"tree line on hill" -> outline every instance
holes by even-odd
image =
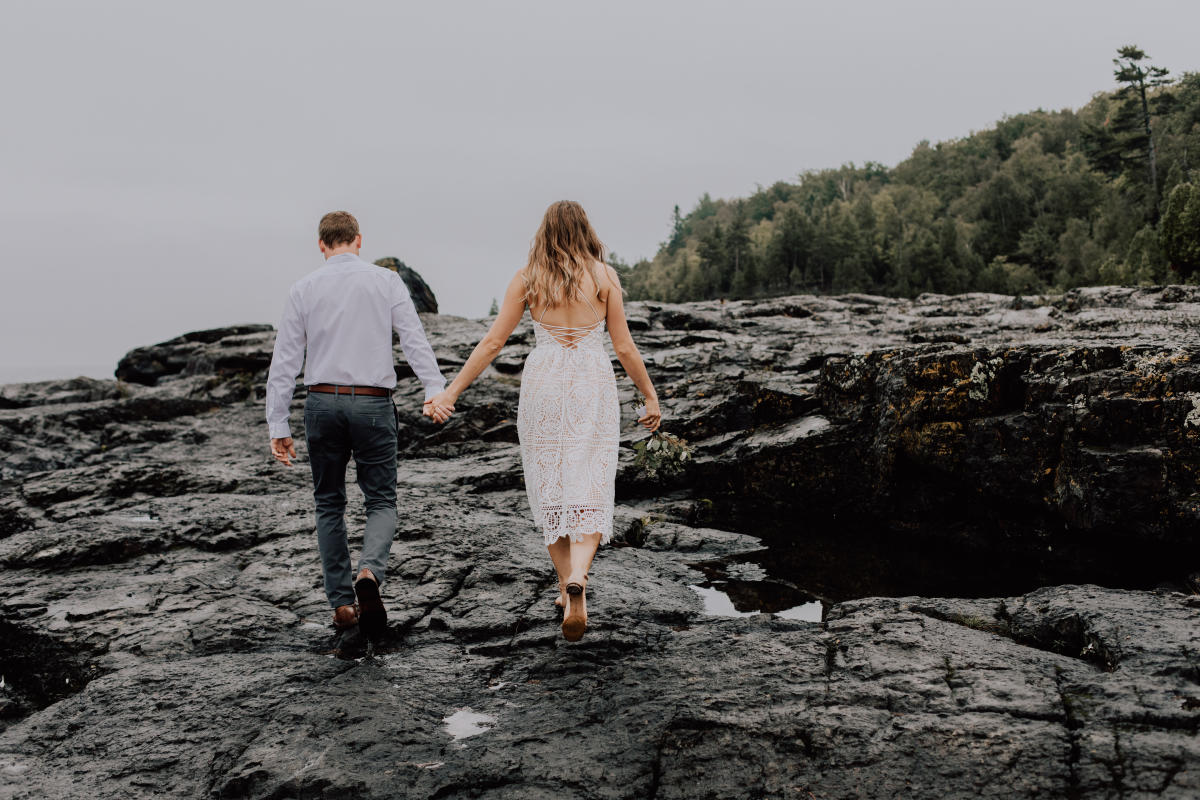
[[[670,235],[653,258],[630,266],[611,256],[631,299],[686,300],[753,297],[795,293],[868,292],[899,296],[970,291],[1030,294],[1088,285],[1179,282],[1200,271],[1200,73],[1186,73],[1174,80],[1134,45],[1119,49],[1114,72],[1120,88],[1098,94],[1080,110],[1037,111],[1004,118],[994,128],[938,144],[921,141],[909,158],[892,168],[871,162],[803,173],[795,183],[779,182],[746,198],[723,200],[704,195],[686,216],[676,206]]]

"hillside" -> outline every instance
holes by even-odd
[[[1098,94],[1081,110],[1037,111],[1004,118],[995,127],[952,141],[918,144],[909,158],[891,168],[873,162],[802,173],[795,182],[779,182],[746,198],[715,200],[705,194],[686,216],[676,208],[673,231],[654,258],[624,270],[630,298],[669,301],[761,297],[795,293],[863,292],[910,297],[926,291],[953,293],[975,290],[1019,294],[1103,284],[1154,284],[1187,280],[1200,262],[1200,73],[1186,73],[1169,84],[1155,86],[1155,68],[1133,62],[1144,78],[1146,104],[1135,86]]]

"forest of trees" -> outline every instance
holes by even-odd
[[[653,258],[628,267],[613,257],[631,299],[683,300],[752,297],[796,293],[861,292],[908,296],[926,292],[990,291],[1013,294],[1032,294],[1094,284],[1156,284],[1189,280],[1200,267],[1200,73],[1186,73],[1174,80],[1135,46],[1122,47],[1114,61],[1118,90],[1098,94],[1081,110],[1039,111],[1004,118],[992,129],[933,145],[922,141],[908,159],[891,168],[873,162],[803,173],[795,183],[780,182],[742,199],[714,200],[706,194],[686,216],[676,206],[670,238]]]

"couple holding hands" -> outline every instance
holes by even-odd
[[[390,395],[396,383],[391,336],[395,330],[410,365],[425,389],[424,414],[440,424],[450,419],[457,399],[498,354],[528,308],[537,338],[522,371],[517,422],[527,497],[557,574],[564,638],[576,642],[587,628],[586,591],[589,567],[599,546],[611,539],[620,418],[616,378],[602,337],[606,327],[617,358],[647,402],[639,423],[654,432],[661,420],[658,398],[626,322],[618,274],[604,262],[604,249],[580,204],[561,200],[549,206],[532,243],[527,264],[509,282],[498,314],[458,374],[446,385],[407,289],[398,274],[360,259],[361,237],[355,217],[342,211],[325,214],[319,225],[319,245],[327,264],[291,286],[279,327],[267,383],[266,413],[274,458],[288,466],[296,455],[287,418],[297,376],[304,367],[304,428],[313,480],[318,544],[334,627],[379,639],[387,630],[387,616],[380,592],[397,523],[396,500],[397,423]],[[352,572],[345,525],[345,469],[352,455],[365,501],[366,520],[358,571]]]

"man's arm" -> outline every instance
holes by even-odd
[[[392,273],[392,326],[399,336],[401,346],[410,366],[424,387],[425,399],[428,400],[442,391],[445,386],[445,379],[438,367],[436,358],[427,338],[406,285],[397,273]]]
[[[306,342],[305,326],[294,292],[290,290],[278,329],[266,387],[266,413],[273,450],[277,459],[288,465],[286,458],[280,458],[281,451],[291,448],[291,433],[288,418],[296,380],[303,366]],[[289,440],[280,447],[275,445],[275,440]],[[294,458],[294,450],[290,452]]]

